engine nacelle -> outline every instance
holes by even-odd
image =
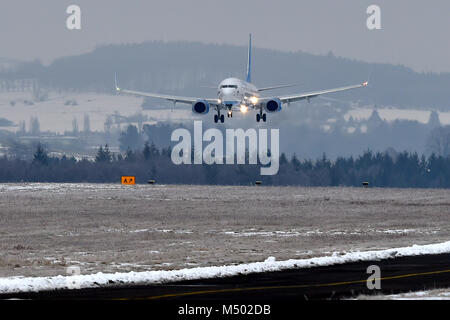
[[[277,98],[273,98],[264,103],[264,109],[268,112],[276,112],[281,111],[282,107],[282,101]]]
[[[209,104],[206,100],[196,100],[192,105],[192,111],[196,113],[203,114],[205,114],[209,112],[210,105]]]

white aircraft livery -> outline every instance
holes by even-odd
[[[115,79],[116,92],[123,93],[139,96],[158,98],[168,100],[174,103],[182,103],[192,105],[192,112],[199,114],[207,114],[213,108],[216,113],[214,116],[214,122],[224,122],[224,113],[226,113],[228,118],[232,117],[234,111],[239,111],[246,114],[249,110],[256,110],[256,122],[266,121],[266,113],[280,112],[283,104],[307,99],[308,103],[310,99],[323,94],[339,92],[368,86],[368,81],[361,84],[306,93],[302,93],[280,96],[261,97],[260,93],[264,91],[281,88],[290,87],[294,85],[284,85],[262,88],[258,88],[251,83],[251,56],[252,54],[251,33],[249,39],[247,69],[247,76],[245,81],[237,78],[228,78],[224,80],[219,84],[218,88],[217,98],[200,98],[176,96],[154,93],[149,93],[130,90],[119,88]]]

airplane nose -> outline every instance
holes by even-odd
[[[235,89],[229,88],[223,88],[222,90],[222,94],[225,96],[229,96],[233,94],[234,90]]]
[[[232,105],[237,104],[236,97],[232,95],[226,95],[224,94],[221,99],[225,105]]]
[[[223,94],[222,96],[222,100],[233,100],[234,98],[234,96],[230,94]]]

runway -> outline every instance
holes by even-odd
[[[225,278],[194,280],[154,285],[136,286],[121,286],[87,289],[51,291],[35,293],[20,293],[4,295],[0,295],[1,299],[15,298],[45,300],[94,300],[98,299],[112,300],[183,301],[247,301],[251,302],[266,301],[319,300],[332,300],[358,297],[359,294],[387,294],[450,287],[450,254],[439,254],[396,258],[378,261],[368,261],[321,267],[295,269],[277,272],[256,273]],[[380,269],[380,281],[381,289],[370,290],[367,286],[367,279],[372,275],[366,272],[369,265],[377,265]]]

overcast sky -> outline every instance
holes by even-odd
[[[450,72],[450,43],[449,39],[450,25],[450,0],[380,0],[376,1],[358,0],[211,0],[68,0],[0,0],[0,57],[27,60],[38,58],[47,64],[57,57],[88,52],[100,45],[116,43],[132,43],[154,40],[174,41],[180,40],[239,45],[246,45],[248,32],[254,33],[254,46],[285,51],[301,51],[323,54],[333,51],[335,55],[373,62],[384,62],[404,65],[419,71]],[[369,31],[366,26],[366,8],[372,4],[380,5],[382,30]],[[67,30],[66,25],[66,7],[74,3],[81,7],[81,30]]]

